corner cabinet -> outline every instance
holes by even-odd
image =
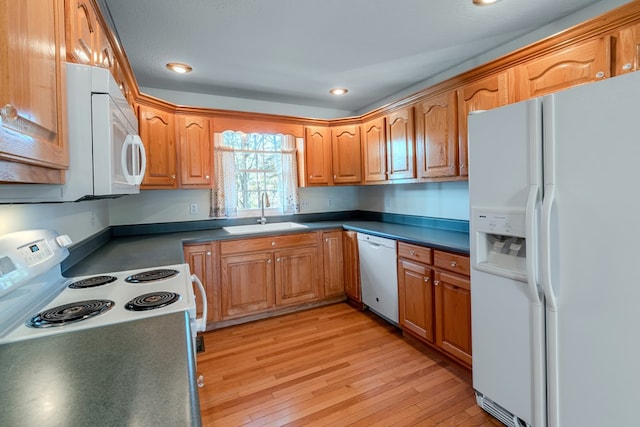
[[[38,183],[64,183],[64,170],[69,167],[69,158],[66,128],[65,33],[64,22],[64,0],[5,1],[0,2],[0,38],[4,47],[0,50],[0,182]]]
[[[139,132],[147,153],[147,169],[141,187],[145,189],[174,189],[178,187],[176,158],[174,115],[166,111],[140,104],[138,111],[139,125]]]

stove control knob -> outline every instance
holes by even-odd
[[[67,235],[60,235],[56,237],[56,242],[57,242],[59,246],[64,248],[69,247],[73,243],[69,236]]]

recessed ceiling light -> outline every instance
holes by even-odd
[[[490,5],[496,3],[501,0],[472,0],[473,4],[477,6],[485,6]]]
[[[166,64],[166,68],[177,73],[182,74],[187,73],[192,71],[192,67],[186,64],[177,62],[173,62]]]
[[[329,92],[334,95],[343,95],[347,93],[348,91],[347,89],[343,88],[333,88],[335,89],[331,89]]]

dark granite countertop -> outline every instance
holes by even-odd
[[[0,425],[16,427],[47,426],[197,426],[201,425],[197,387],[195,383],[195,359],[186,313],[182,312],[122,323],[0,345]]]
[[[226,240],[331,229],[347,229],[454,252],[469,255],[469,232],[435,227],[427,227],[375,221],[353,220],[329,221],[301,222],[309,228],[291,231],[237,235],[232,235],[221,228],[200,230],[115,237],[111,238],[88,256],[65,271],[65,276],[71,277],[169,265],[184,263],[183,244],[205,242],[213,240]]]

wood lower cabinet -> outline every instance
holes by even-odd
[[[252,238],[220,242],[221,298],[221,314],[222,320],[237,318],[268,311],[275,308],[313,301],[321,298],[322,263],[317,261],[322,259],[318,233],[313,232],[279,236]]]
[[[324,296],[330,296],[345,294],[345,281],[346,277],[343,235],[342,231],[322,232],[323,263],[324,271]]]
[[[207,324],[221,320],[220,311],[220,300],[219,269],[217,264],[219,259],[219,242],[210,242],[201,244],[187,244],[183,246],[184,256],[185,260],[189,265],[191,273],[196,275],[202,282],[205,288],[207,295],[207,308],[208,312],[207,319]],[[202,301],[199,296],[200,294],[194,284],[194,293],[196,296],[196,303],[198,318],[202,313]]]
[[[65,43],[64,0],[6,1],[0,3],[0,181],[24,183],[64,183],[64,171],[70,165],[66,129],[67,124],[66,104]]]
[[[227,319],[265,311],[273,307],[275,303],[275,287],[273,261],[273,253],[271,251],[246,254],[236,254],[221,257],[221,303],[222,319]]]
[[[146,189],[173,189],[178,188],[176,158],[174,115],[166,111],[140,104],[138,112],[139,126],[139,133],[145,147],[147,158],[147,167],[141,188]]]
[[[458,152],[457,95],[455,91],[449,93],[432,97],[419,103],[416,110],[416,150],[418,174],[418,178],[423,179],[454,177],[458,175]]]
[[[469,256],[455,254],[415,245],[399,242],[398,248],[399,324],[403,330],[444,352],[470,367],[472,362],[471,341],[471,312],[469,266]]]
[[[176,122],[176,139],[178,144],[180,179],[180,188],[210,188],[212,183],[213,145],[212,135],[210,127],[210,119],[206,117],[194,116],[188,116],[178,115]]]
[[[410,331],[418,337],[432,343],[434,342],[434,307],[433,272],[428,265],[413,262],[405,259],[399,258],[398,263],[399,319],[399,323],[402,328]]]
[[[359,259],[357,237],[357,232],[348,230],[342,231],[343,249],[344,283],[344,290],[348,298],[354,302],[358,303],[362,303],[361,293]]]
[[[319,295],[319,289],[320,267],[318,261],[318,246],[308,246],[310,247],[290,248],[274,252],[275,264],[275,302],[277,306],[297,304],[317,299]]]

